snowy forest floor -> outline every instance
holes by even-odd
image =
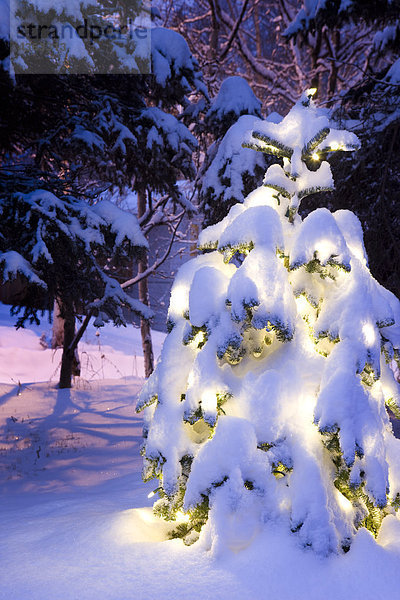
[[[82,347],[84,371],[72,390],[58,390],[56,372],[60,356],[40,346],[39,339],[42,332],[49,336],[49,324],[15,332],[6,307],[0,305],[0,558],[0,600],[193,600],[219,599],[300,600],[344,600],[350,598],[369,600],[399,597],[398,576],[400,565],[400,519],[386,517],[377,543],[365,529],[358,532],[349,554],[322,559],[297,545],[296,537],[288,533],[280,523],[268,523],[250,546],[237,553],[228,550],[215,558],[197,545],[187,548],[179,540],[165,541],[168,527],[154,518],[147,495],[155,486],[154,481],[144,485],[141,480],[141,419],[133,411],[142,380],[143,365],[138,330],[105,328],[98,339],[90,330]],[[155,333],[155,351],[159,352],[164,334]]]

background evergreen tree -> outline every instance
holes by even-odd
[[[397,267],[398,225],[394,199],[399,181],[398,166],[398,131],[400,66],[399,59],[399,6],[397,1],[339,1],[295,0],[228,2],[201,0],[194,4],[176,1],[172,7],[158,3],[164,23],[185,35],[202,68],[213,96],[227,75],[241,74],[250,84],[263,105],[265,116],[274,111],[285,114],[306,86],[318,87],[317,96],[319,101],[336,112],[340,127],[352,128],[362,140],[362,150],[353,161],[340,156],[336,156],[332,164],[338,193],[323,200],[332,207],[352,209],[361,219],[366,236],[365,240],[373,275],[396,294],[400,294],[400,277]],[[320,199],[309,197],[302,207],[303,215],[317,206]],[[213,222],[224,216],[221,203],[221,212]],[[385,158],[376,150],[382,148]]]
[[[399,507],[400,482],[397,456],[400,442],[394,438],[386,406],[400,416],[400,390],[389,365],[399,358],[400,302],[369,274],[360,223],[351,211],[314,210],[303,221],[298,212],[302,199],[335,186],[327,158],[337,151],[358,149],[360,143],[354,134],[332,128],[325,112],[315,108],[310,89],[279,124],[260,122],[245,146],[282,158],[282,163],[269,166],[262,186],[250,194],[242,204],[236,204],[221,222],[202,231],[199,242],[205,253],[182,267],[171,290],[170,327],[157,368],[142,390],[137,410],[145,410],[144,447],[144,479],[158,478],[158,499],[154,506],[155,513],[172,522],[172,537],[182,537],[187,544],[201,536],[204,546],[217,552],[225,546],[235,550],[245,547],[270,520],[282,519],[302,543],[321,555],[348,550],[357,528],[366,527],[376,536],[383,518]]]
[[[23,326],[27,320],[39,322],[38,315],[41,309],[52,310],[52,299],[57,298],[64,323],[63,351],[59,386],[63,388],[71,386],[72,367],[77,341],[75,341],[75,317],[80,314],[106,315],[118,325],[126,324],[122,309],[125,306],[148,319],[151,315],[150,309],[127,295],[113,276],[114,267],[143,254],[148,248],[147,242],[140,230],[136,217],[121,210],[109,202],[103,200],[91,208],[85,201],[64,195],[61,199],[45,189],[22,191],[27,181],[19,182],[12,180],[13,190],[4,186],[0,194],[1,233],[0,238],[0,275],[3,282],[11,281],[18,276],[25,283],[24,292],[13,312],[22,312],[16,326]]]
[[[193,178],[196,170],[191,156],[198,143],[178,114],[190,105],[189,95],[193,92],[207,94],[198,66],[185,41],[178,33],[154,26],[151,31],[151,49],[152,73],[147,75],[150,65],[140,64],[141,49],[135,38],[126,46],[121,46],[117,40],[101,40],[101,44],[91,44],[90,39],[81,41],[78,64],[71,65],[76,45],[63,52],[56,42],[53,54],[47,55],[49,74],[29,74],[36,57],[37,47],[32,47],[32,53],[23,47],[27,64],[19,62],[21,69],[15,74],[6,56],[0,76],[1,93],[0,110],[1,129],[4,133],[0,150],[2,178],[9,194],[12,190],[12,179],[23,180],[25,194],[44,187],[62,200],[64,194],[74,195],[94,205],[104,195],[116,202],[134,190],[138,198],[136,213],[145,236],[155,227],[165,225],[173,237],[184,213],[195,209],[176,183],[181,177]],[[137,10],[140,3],[119,3],[117,8],[107,3],[58,3],[57,8],[39,11],[36,3],[26,2],[19,5],[25,14],[19,16],[36,23],[57,23],[67,21],[77,31],[86,16],[108,23],[115,19],[120,23]],[[148,265],[144,255],[138,261],[139,296],[144,303],[148,303],[147,283],[141,277],[143,272],[151,273],[156,264]],[[105,74],[100,63],[105,57],[116,65],[117,73],[123,68],[124,74]],[[142,321],[145,353],[151,352],[149,325]],[[125,272],[113,273],[121,281],[132,277],[132,265]],[[14,44],[14,63],[19,50]],[[68,53],[69,63],[62,62]],[[149,372],[153,366],[149,355]],[[131,63],[127,65],[127,52]]]
[[[327,31],[337,39],[338,44],[344,44],[356,25],[360,31],[370,31],[362,65],[353,71],[358,77],[347,80],[347,91],[334,106],[336,119],[351,119],[353,128],[362,142],[361,150],[352,161],[344,156],[336,156],[332,163],[337,190],[326,202],[332,209],[348,208],[354,211],[361,220],[365,234],[365,242],[369,258],[371,271],[376,278],[398,296],[400,295],[400,272],[398,266],[399,224],[396,196],[400,178],[399,163],[400,139],[399,135],[400,101],[400,35],[399,22],[400,6],[397,1],[365,2],[354,0],[344,5],[340,2],[310,3],[304,4],[286,31],[287,36],[297,38],[298,43],[307,43],[308,39]],[[333,46],[329,58],[336,71],[340,66],[340,58]],[[308,212],[318,205],[319,198],[310,198],[305,207]],[[325,95],[323,85],[319,97]]]

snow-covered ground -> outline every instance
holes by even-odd
[[[367,530],[360,530],[348,554],[322,559],[298,547],[295,536],[288,534],[281,523],[266,523],[263,530],[250,546],[237,553],[228,551],[214,558],[197,545],[186,547],[179,540],[165,541],[167,526],[153,518],[147,494],[156,486],[151,482],[143,485],[140,475],[141,420],[134,412],[136,397],[142,381],[143,365],[138,331],[132,328],[118,329],[108,326],[96,337],[93,327],[81,347],[83,371],[72,390],[56,389],[59,354],[41,347],[39,340],[42,333],[49,339],[50,327],[45,321],[40,327],[14,331],[7,307],[0,305],[0,600],[177,600],[246,599],[273,600],[344,600],[350,598],[369,600],[399,597],[398,576],[400,565],[400,521],[391,516],[386,517],[377,543]],[[155,346],[157,355],[164,335],[155,333]]]
[[[10,308],[0,302],[0,382],[9,383],[33,383],[46,381],[55,384],[57,383],[61,361],[61,350],[44,349],[40,342],[41,336],[45,344],[50,345],[51,339],[51,327],[45,315],[39,326],[27,324],[25,328],[16,330],[13,326],[18,317],[10,317]],[[143,377],[143,359],[141,345],[140,331],[131,325],[124,327],[115,327],[110,323],[99,329],[89,325],[79,346],[82,372],[82,379],[76,382],[78,386],[98,379],[117,378],[134,376]],[[159,353],[165,334],[154,330],[152,336],[155,353]]]

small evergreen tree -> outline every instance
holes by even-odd
[[[359,221],[351,211],[342,210],[332,213],[320,207],[302,220],[298,213],[300,201],[312,193],[334,188],[329,163],[321,159],[338,150],[354,150],[360,145],[354,133],[332,129],[326,114],[315,107],[310,89],[279,124],[261,122],[245,145],[283,159],[283,165],[275,164],[268,169],[263,186],[251,193],[243,204],[236,204],[223,221],[202,231],[199,242],[205,253],[181,267],[172,289],[169,316],[170,329],[157,368],[141,392],[137,410],[145,410],[143,479],[159,478],[158,498],[153,511],[176,525],[171,535],[191,544],[201,534],[205,546],[216,549],[226,546],[237,550],[249,543],[267,520],[285,521],[303,546],[310,546],[321,555],[348,550],[357,528],[366,527],[376,536],[383,518],[398,509],[400,494],[399,441],[394,438],[386,406],[400,418],[400,391],[391,369],[391,361],[399,359],[400,302],[370,275]]]
[[[222,137],[241,115],[253,115],[261,119],[261,103],[254,93],[245,79],[239,76],[232,76],[226,78],[222,83],[217,95],[213,100],[205,115],[204,122],[205,127],[212,132],[218,138]]]

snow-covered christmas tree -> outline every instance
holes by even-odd
[[[358,528],[365,527],[376,536],[383,518],[397,510],[400,497],[400,442],[394,437],[387,409],[400,418],[400,391],[393,372],[399,359],[400,335],[400,304],[396,297],[380,285],[369,272],[360,223],[352,211],[342,210],[332,213],[321,207],[302,220],[298,213],[300,201],[311,193],[334,188],[328,157],[332,151],[356,149],[360,144],[354,133],[333,129],[326,113],[315,106],[310,89],[280,123],[264,122],[243,142],[249,147],[283,158],[283,166],[274,163],[267,171],[263,186],[251,193],[242,204],[235,205],[221,222],[202,231],[199,242],[204,254],[185,264],[178,273],[171,294],[168,334],[156,370],[142,390],[137,410],[145,409],[144,479],[159,478],[154,513],[173,522],[172,537],[181,537],[188,545],[200,537],[205,547],[218,552],[224,546],[236,550],[246,546],[271,520],[287,524],[302,545],[310,546],[321,555],[348,550]]]

